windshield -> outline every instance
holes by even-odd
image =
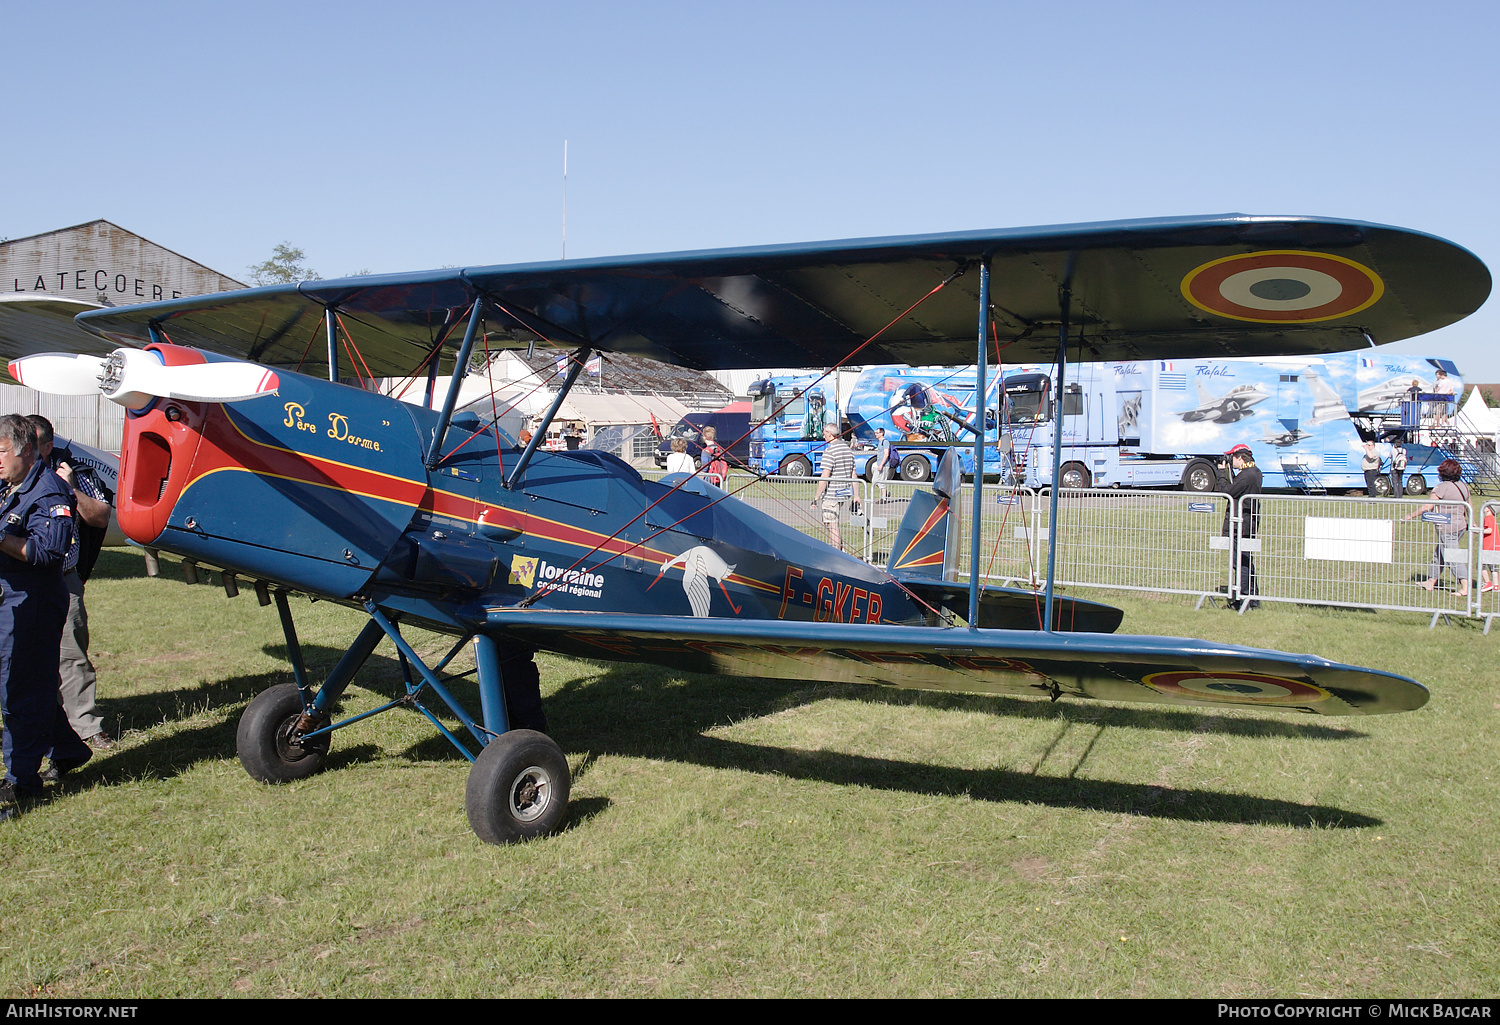
[[[1051,416],[1049,396],[1050,379],[1043,375],[1021,375],[1005,379],[1005,387],[1010,423],[1037,423],[1049,420]]]
[[[761,394],[752,396],[751,403],[751,416],[754,423],[764,423],[775,413],[780,418],[794,418],[800,421],[806,414],[806,400],[800,393],[794,392],[795,397],[789,399],[783,396],[779,396],[775,390],[769,388]],[[785,403],[785,408],[778,410],[781,403]]]

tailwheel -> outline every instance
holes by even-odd
[[[295,684],[287,683],[266,690],[252,700],[240,718],[237,733],[237,751],[243,767],[252,778],[265,783],[283,783],[308,777],[321,769],[329,749],[329,735],[325,734],[311,740],[302,740],[298,727],[306,728],[302,699]]]
[[[494,844],[513,843],[549,834],[561,824],[569,798],[570,776],[567,761],[559,746],[549,736],[520,728],[503,734],[488,742],[472,766],[466,789],[466,809],[471,827],[481,840]]]

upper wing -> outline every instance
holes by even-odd
[[[968,364],[974,356],[981,258],[991,260],[995,332],[1009,362],[1054,359],[1062,287],[1071,286],[1072,345],[1087,360],[1324,353],[1397,340],[1448,325],[1476,310],[1490,292],[1490,274],[1473,254],[1440,238],[1399,228],[1330,219],[1223,215],[915,236],[379,275],[248,290],[99,311],[79,317],[82,327],[124,343],[144,343],[155,324],[173,341],[276,366],[299,366],[314,374],[326,357],[320,337],[325,308],[333,308],[376,377],[408,373],[441,337],[456,343],[472,299],[483,295],[489,346],[524,346],[538,336],[565,346],[586,344],[701,369],[837,365],[888,324],[878,340],[859,352],[857,363]],[[964,273],[904,317],[902,312],[961,269]]]
[[[912,689],[1035,696],[1058,694],[1105,700],[1216,706],[1260,706],[1330,715],[1378,714],[1418,709],[1429,699],[1425,688],[1409,678],[1302,655],[1183,638],[794,622],[776,622],[488,608],[481,628],[536,647],[591,658],[644,662],[683,670],[761,677],[875,684]]]
[[[81,312],[103,308],[100,303],[36,293],[14,293],[0,295],[0,362],[24,356],[49,352],[83,353],[105,355],[114,347],[110,342],[80,329],[73,319]]]

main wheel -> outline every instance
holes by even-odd
[[[1428,493],[1428,484],[1424,476],[1420,474],[1416,474],[1407,478],[1403,486],[1403,490],[1406,495],[1413,496],[1420,496]]]
[[[1216,474],[1212,463],[1204,459],[1195,459],[1190,461],[1184,470],[1182,478],[1182,487],[1184,491],[1199,493],[1205,493],[1213,491],[1216,485]]]
[[[1373,488],[1375,497],[1390,497],[1393,493],[1393,489],[1389,478],[1383,474],[1377,474],[1374,479],[1374,484]]]
[[[466,786],[466,810],[471,827],[481,840],[493,844],[513,843],[552,833],[562,821],[569,798],[570,776],[566,758],[556,743],[547,735],[528,730],[512,730],[490,741],[473,764]]]
[[[1091,486],[1091,477],[1088,470],[1081,464],[1074,462],[1069,462],[1062,467],[1060,473],[1061,487],[1068,489],[1085,489]]]
[[[908,482],[921,483],[930,480],[932,476],[931,465],[925,456],[914,453],[908,455],[901,460],[899,468],[901,479]]]
[[[805,456],[795,455],[784,460],[779,469],[780,475],[790,477],[810,477],[812,473],[812,464]]]
[[[312,775],[322,767],[329,748],[330,735],[324,734],[310,741],[300,741],[295,732],[304,710],[296,684],[287,683],[267,689],[252,700],[241,717],[237,731],[237,752],[243,767],[252,778],[265,783],[285,783]]]

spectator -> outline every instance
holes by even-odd
[[[696,469],[693,459],[687,452],[687,441],[681,437],[673,437],[670,442],[671,452],[666,461],[666,472],[671,473],[685,473],[692,474]]]
[[[1247,445],[1241,444],[1231,448],[1217,465],[1217,490],[1230,496],[1231,500],[1223,521],[1222,536],[1231,537],[1231,564],[1238,567],[1238,591],[1241,611],[1260,608],[1259,601],[1250,597],[1258,594],[1258,584],[1253,557],[1243,544],[1243,540],[1256,538],[1258,525],[1258,503],[1251,497],[1262,492],[1262,475],[1255,463],[1253,453]],[[1240,504],[1240,521],[1238,534],[1231,535],[1231,514],[1236,500]],[[1229,608],[1236,607],[1232,601]]]
[[[84,599],[85,585],[97,559],[109,523],[111,508],[106,492],[88,466],[72,467],[67,460],[68,451],[55,449],[53,427],[45,417],[34,415],[27,417],[36,429],[38,454],[72,491],[75,513],[75,535],[63,562],[63,577],[69,596],[69,607],[60,650],[60,696],[74,732],[94,750],[109,751],[118,745],[104,730],[96,705],[96,672],[88,655],[89,637],[88,618]]]
[[[843,550],[840,528],[840,521],[843,510],[853,495],[854,460],[852,450],[841,438],[838,427],[827,423],[823,432],[825,443],[821,467],[821,476],[812,505],[821,509],[821,516],[829,537],[829,543],[839,550]]]
[[[1438,469],[1440,483],[1431,491],[1431,497],[1438,501],[1421,506],[1401,519],[1408,521],[1424,513],[1437,511],[1447,519],[1435,523],[1438,539],[1430,565],[1427,579],[1419,582],[1419,586],[1429,591],[1435,590],[1445,565],[1453,571],[1459,582],[1458,596],[1465,597],[1469,594],[1470,578],[1467,556],[1468,507],[1471,500],[1470,488],[1461,479],[1461,466],[1456,460],[1449,459],[1442,462]],[[1461,559],[1457,554],[1450,559],[1449,552],[1461,553]]]
[[[50,754],[55,772],[60,775],[86,763],[94,752],[72,730],[59,698],[59,650],[69,602],[61,567],[74,538],[70,489],[39,459],[35,427],[23,416],[12,414],[0,418],[0,478],[10,487],[0,507],[0,579],[0,714],[3,718],[3,754],[7,771],[0,785],[0,804],[42,795],[41,761]]]
[[[876,446],[875,454],[870,464],[870,478],[880,490],[880,501],[886,501],[888,497],[887,483],[892,477],[894,449],[887,437],[884,428],[875,428]]]
[[[699,459],[699,465],[703,469],[705,479],[718,487],[723,487],[728,473],[727,451],[717,441],[716,427],[706,425],[701,432],[702,444]]]
[[[1382,461],[1373,441],[1365,441],[1361,466],[1365,479],[1367,497],[1377,497],[1377,480],[1382,463]]]
[[[1445,397],[1440,401],[1432,403],[1434,411],[1433,427],[1443,427],[1447,425],[1453,410],[1456,385],[1444,370],[1438,369],[1436,373],[1436,377],[1433,389],[1434,394]]]

